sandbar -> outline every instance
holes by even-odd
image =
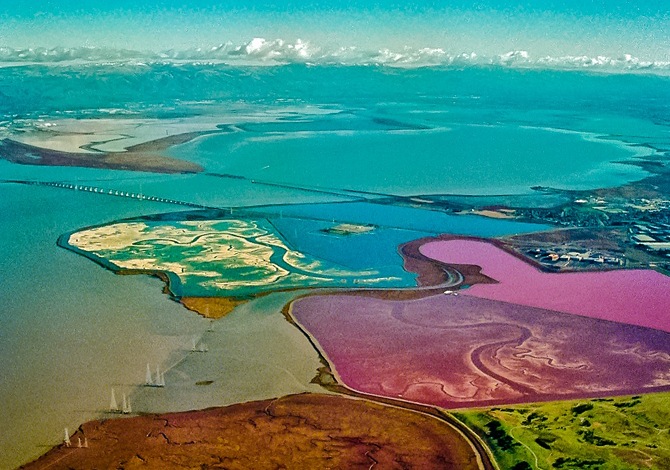
[[[45,166],[62,166],[134,171],[172,174],[179,173],[197,173],[204,170],[201,166],[191,162],[168,157],[163,154],[166,149],[172,146],[185,143],[209,132],[193,132],[170,136],[128,147],[122,152],[71,152],[52,149],[35,146],[9,139],[0,140],[0,158],[19,164]]]
[[[206,318],[215,319],[221,318],[233,311],[238,306],[246,302],[245,301],[227,297],[183,297],[179,300],[186,308],[199,314]]]

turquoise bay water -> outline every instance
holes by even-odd
[[[538,224],[528,224],[470,216],[455,216],[423,209],[395,206],[387,204],[355,203],[316,204],[264,207],[248,211],[269,216],[272,223],[291,246],[324,259],[356,269],[364,269],[371,266],[383,268],[404,279],[405,287],[415,276],[402,271],[402,265],[398,247],[412,240],[444,233],[489,237],[546,230],[551,227]],[[357,224],[372,224],[376,228],[370,233],[345,236],[328,235],[322,232],[342,223]]]
[[[0,313],[0,400],[7,405],[0,418],[0,468],[12,468],[41,454],[47,446],[56,444],[65,426],[73,430],[82,422],[98,417],[108,404],[110,389],[114,385],[119,393],[130,393],[134,383],[140,383],[146,362],[163,363],[175,349],[189,343],[191,335],[201,333],[207,326],[204,320],[192,315],[185,315],[183,309],[161,294],[161,282],[147,277],[119,277],[54,245],[59,234],[74,228],[106,221],[112,218],[155,212],[165,207],[158,204],[141,204],[120,198],[102,203],[92,194],[56,191],[52,189],[11,184],[0,184],[2,215],[0,238],[2,244],[0,297],[3,307]]]
[[[479,125],[427,130],[344,131],[324,132],[268,132],[243,139],[222,135],[201,140],[197,145],[187,147],[176,155],[186,159],[189,152],[200,157],[210,171],[229,173],[259,180],[327,188],[367,191],[394,195],[459,194],[506,194],[527,192],[535,185],[564,189],[587,189],[612,186],[644,177],[645,173],[638,168],[611,163],[628,160],[636,151],[601,140],[590,140],[588,136],[512,126],[483,126]]]

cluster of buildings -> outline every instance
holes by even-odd
[[[632,225],[629,229],[629,240],[636,246],[659,255],[670,257],[670,223],[637,223]]]
[[[581,199],[576,199],[573,203],[584,205],[596,210],[611,214],[626,214],[642,212],[645,213],[655,213],[670,209],[670,200],[659,198],[636,198],[632,199],[616,198],[610,200],[600,197],[593,196]]]
[[[616,267],[622,266],[626,263],[623,258],[611,255],[589,251],[579,251],[576,249],[568,247],[562,248],[534,248],[526,250],[526,254],[546,266],[557,268],[570,267],[575,268],[591,266]]]
[[[561,226],[586,227],[626,226],[637,221],[666,223],[670,223],[670,200],[661,198],[648,199],[644,198],[629,199],[621,198],[607,198],[590,196],[574,200],[572,204],[555,208],[543,209],[538,208],[532,209],[521,209],[517,211],[517,216],[523,219],[534,221],[538,220]]]

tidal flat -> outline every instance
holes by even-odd
[[[272,469],[288,465],[295,468],[317,468],[325,464],[339,468],[361,468],[371,466],[394,466],[400,464],[413,467],[473,470],[481,468],[475,452],[459,432],[448,424],[433,417],[367,401],[329,395],[301,394],[199,411],[140,416],[127,419],[87,423],[70,438],[72,445],[54,449],[24,469],[41,469],[55,464],[64,468],[112,468],[119,465],[140,466],[154,469],[222,465],[231,469]]]
[[[389,300],[362,295],[332,294],[306,296],[292,303],[290,314],[318,346],[338,382],[356,392],[450,409],[495,404],[596,397],[670,390],[667,374],[670,336],[667,332],[569,314],[465,295],[466,290],[411,300]]]

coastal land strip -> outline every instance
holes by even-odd
[[[539,233],[506,237],[503,242],[511,250],[553,271],[585,271],[634,268],[650,268],[670,276],[670,159],[667,150],[654,149],[658,155],[623,163],[640,167],[650,174],[646,178],[619,186],[589,190],[566,190],[534,186],[534,194],[526,196],[422,196],[418,198],[425,206],[455,214],[477,214],[489,217],[509,219],[526,222],[552,224],[555,229]]]
[[[53,166],[62,166],[160,173],[170,174],[183,173],[198,173],[203,171],[202,167],[194,163],[165,156],[164,152],[171,147],[186,143],[199,137],[224,131],[200,131],[177,134],[127,147],[123,152],[103,152],[99,151],[77,152],[70,152],[40,147],[8,139],[0,140],[0,157],[11,162],[26,165]]]
[[[125,419],[102,420],[85,423],[64,443],[23,468],[29,470],[51,468],[188,468],[223,467],[231,469],[323,468],[437,468],[466,470],[493,469],[490,462],[485,463],[459,430],[432,416],[364,400],[331,395],[301,394],[263,401],[251,402],[199,411],[137,416]]]

